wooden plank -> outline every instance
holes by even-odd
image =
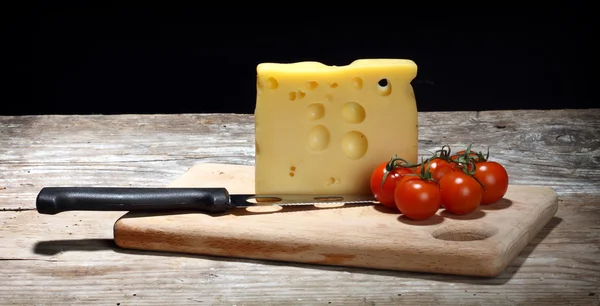
[[[47,116],[0,117],[0,209],[33,209],[35,196],[42,187],[52,185],[70,185],[95,186],[100,185],[123,186],[165,186],[197,162],[225,162],[233,164],[253,164],[253,117],[246,115],[193,115]]]
[[[254,165],[254,136],[252,115],[225,114],[183,114],[179,115],[13,116],[0,117],[0,209],[33,209],[35,195],[42,187],[52,185],[68,185],[163,186],[172,181],[196,163],[207,162]],[[419,150],[422,155],[446,143],[456,148],[472,141],[478,149],[484,149],[490,144],[494,159],[506,163],[512,183],[552,187],[559,194],[600,193],[600,138],[596,137],[600,124],[600,110],[587,110],[449,112],[419,113]]]
[[[317,264],[480,276],[495,276],[501,273],[504,269],[556,213],[558,199],[553,190],[543,187],[511,185],[502,201],[483,207],[468,215],[460,216],[449,214],[442,209],[431,219],[415,223],[384,207],[367,205],[331,208],[281,207],[255,207],[251,210],[235,210],[226,215],[214,216],[198,213],[146,214],[129,213],[115,223],[114,240],[122,248],[199,254]],[[231,193],[254,194],[254,166],[200,163],[196,165],[170,185],[177,187],[226,187]]]
[[[573,201],[563,200],[556,215],[527,246],[501,275],[495,278],[475,278],[451,275],[440,275],[340,267],[330,267],[239,259],[231,259],[194,255],[173,255],[151,252],[118,249],[112,241],[112,225],[121,212],[73,212],[51,216],[38,214],[32,211],[0,213],[2,243],[0,249],[0,304],[10,303],[22,305],[40,304],[80,304],[87,303],[108,305],[149,304],[189,304],[194,303],[236,305],[293,304],[330,305],[364,304],[475,305],[557,305],[597,305],[600,301],[599,275],[600,271],[600,205],[588,205],[600,202],[599,196],[583,196]]]

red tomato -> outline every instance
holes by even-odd
[[[434,215],[440,207],[441,200],[439,187],[438,187],[437,183],[414,176],[406,176],[396,187],[394,193],[394,197],[397,207],[404,216],[412,220],[424,220],[428,219]]]
[[[405,174],[412,174],[412,169],[399,167],[388,172],[387,168],[388,162],[383,162],[373,170],[370,180],[370,188],[375,198],[382,204],[390,208],[397,209],[394,199],[394,191],[397,184],[401,181]],[[382,186],[383,179],[387,171],[388,173]]]
[[[507,190],[509,182],[507,171],[505,169],[501,164],[493,161],[482,162],[476,163],[476,169],[474,176],[485,187],[482,198],[481,203],[485,205],[497,202],[504,196]]]
[[[432,175],[432,178],[439,182],[444,175],[454,170],[452,165],[444,159],[439,158],[435,158],[430,161],[425,163],[424,166],[427,171],[428,168]],[[421,166],[417,166],[415,173],[421,173]]]
[[[441,196],[442,205],[448,212],[459,215],[464,215],[475,211],[481,202],[483,193],[483,188],[474,178],[461,171],[453,171],[444,176],[439,183]]]

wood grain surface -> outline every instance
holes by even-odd
[[[180,256],[121,250],[111,241],[114,222],[123,214],[118,212],[78,212],[49,216],[39,214],[34,210],[36,193],[44,186],[166,186],[198,162],[208,162],[253,165],[253,119],[252,115],[218,114],[79,116],[0,116],[0,303],[21,305],[58,304],[144,305],[149,304],[262,305],[266,304],[345,305],[600,305],[600,283],[600,113],[598,109],[586,110],[511,111],[419,113],[419,151],[424,154],[444,143],[455,147],[472,141],[478,149],[491,145],[493,158],[506,164],[513,183],[552,187],[560,197],[557,214],[525,248],[500,276],[491,279],[352,268],[280,264],[255,260],[228,259],[205,256]]]
[[[496,203],[484,206],[467,215],[457,216],[440,209],[436,215],[426,221],[412,221],[381,205],[307,206],[266,206],[235,209],[224,215],[210,215],[194,212],[173,212],[165,214],[129,213],[117,221],[114,227],[114,240],[121,248],[183,253],[328,265],[490,277],[499,275],[506,267],[554,216],[558,200],[555,192],[548,187],[510,185],[505,197]],[[224,187],[234,194],[255,194],[254,167],[250,166],[207,163],[198,163],[169,186],[174,187]]]

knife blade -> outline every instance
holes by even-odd
[[[142,187],[43,187],[36,197],[36,206],[38,213],[51,215],[68,211],[126,211],[149,212],[185,210],[198,211],[211,214],[218,214],[225,213],[234,208],[246,208],[256,206],[270,206],[277,205],[281,206],[329,204],[335,205],[346,204],[362,204],[369,205],[378,203],[373,196],[349,195],[296,195],[292,194],[276,195],[232,194],[225,188],[214,187],[206,188],[152,187],[148,188]]]

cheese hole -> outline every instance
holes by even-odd
[[[333,96],[331,94],[327,94],[326,93],[325,98],[328,102],[332,102],[333,100]]]
[[[352,79],[352,86],[356,89],[362,89],[363,85],[363,81],[360,77],[356,77]]]
[[[317,88],[319,85],[318,83],[314,81],[311,81],[306,83],[306,87],[308,90],[312,90]]]
[[[384,79],[379,80],[377,85],[379,93],[383,96],[387,96],[391,94],[392,87],[390,82],[386,78],[382,78]]]
[[[365,120],[366,114],[364,107],[360,104],[356,102],[348,102],[343,105],[342,110],[342,116],[346,122],[351,123],[360,123]]]
[[[320,151],[324,150],[329,146],[330,138],[330,134],[328,129],[323,125],[317,125],[310,130],[308,137],[308,143],[307,145],[310,150],[315,151]]]
[[[289,176],[292,177],[294,177],[295,173],[293,172],[289,172]]]
[[[338,87],[338,83],[335,83],[335,82],[331,84],[330,87],[333,88],[337,88]]]
[[[292,101],[296,100],[296,92],[290,92],[288,96],[289,96],[289,100]]]
[[[267,79],[267,87],[270,89],[276,89],[278,86],[278,82],[275,78],[271,77]]]
[[[366,136],[362,133],[358,131],[351,131],[342,136],[341,146],[342,152],[349,158],[353,160],[359,159],[365,155],[368,149],[368,141]]]
[[[331,177],[327,179],[326,185],[329,186],[336,184],[336,185],[340,183],[340,179],[335,177]]]
[[[307,112],[308,118],[310,120],[317,120],[323,117],[325,112],[325,109],[323,104],[319,103],[312,103],[314,104],[310,104],[307,108]]]
[[[305,92],[302,91],[298,91],[296,95],[298,99],[301,99],[305,97]]]
[[[290,169],[290,171],[296,171],[296,167],[295,166],[291,166]]]

